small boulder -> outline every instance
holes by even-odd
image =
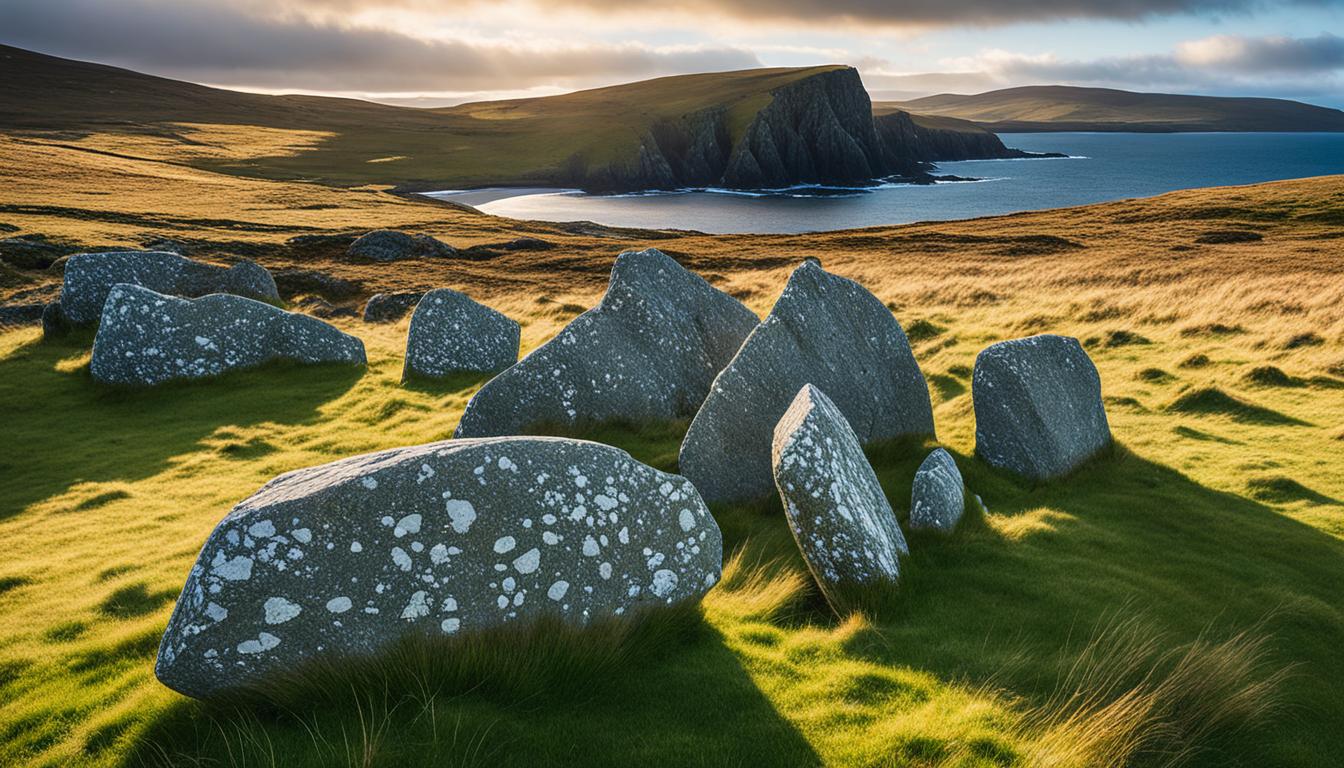
[[[794,538],[820,589],[834,607],[845,606],[844,587],[900,579],[900,557],[910,553],[892,509],[854,431],[838,407],[817,388],[808,383],[799,392],[774,428],[772,447],[773,476]]]
[[[349,318],[360,318],[360,313],[353,308],[335,305],[323,298],[316,296],[305,296],[293,302],[293,309],[319,318],[328,319],[340,317]]]
[[[90,373],[99,381],[115,385],[148,386],[180,379],[198,379],[282,359],[302,364],[329,363],[365,364],[364,343],[313,317],[287,312],[256,300],[219,293],[192,300],[163,295],[136,285],[120,284],[111,289],[93,346]]]
[[[418,302],[410,323],[403,374],[403,380],[412,376],[441,377],[460,372],[479,372],[494,373],[509,367],[517,361],[520,341],[520,327],[517,322],[455,290],[445,288],[428,292]]]
[[[934,427],[929,390],[902,328],[882,302],[856,282],[826,272],[811,259],[795,269],[774,308],[748,338],[720,374],[688,430],[680,450],[680,468],[709,502],[753,499],[769,493],[772,487],[769,449],[771,431],[802,385],[810,383],[825,391],[845,415],[862,444],[908,435],[933,435]]]
[[[617,257],[606,294],[598,306],[576,317],[557,336],[484,385],[467,405],[455,434],[459,438],[519,434],[539,425],[574,425],[622,419],[637,424],[675,419],[695,413],[715,377],[756,323],[756,317],[740,303],[656,249],[622,253]]]
[[[304,294],[317,295],[331,301],[340,301],[354,298],[362,291],[359,282],[336,277],[317,270],[305,269],[282,269],[274,272],[274,279],[281,295],[288,298]]]
[[[367,323],[385,323],[396,322],[406,315],[424,296],[424,292],[400,292],[388,294],[381,293],[371,296],[363,310],[363,321]]]
[[[639,463],[620,449],[591,442],[550,437],[447,441],[368,454],[281,475],[235,507],[212,532],[190,572],[160,645],[155,674],[164,684],[186,695],[204,698],[288,673],[317,658],[338,659],[376,654],[407,635],[455,635],[554,616],[578,626],[641,609],[699,599],[720,577],[723,544],[718,526],[689,481]]]
[[[430,236],[422,234],[412,234],[391,230],[374,230],[360,237],[350,244],[346,254],[351,259],[379,262],[392,262],[400,260],[437,257],[450,258],[456,255],[457,251],[451,246]]]
[[[1066,474],[1111,444],[1111,436],[1102,400],[1099,375],[1089,356],[1075,338],[1047,334],[996,343],[977,355],[972,378],[972,394],[976,423],[976,453],[989,464],[1033,480],[1047,480]]]
[[[75,326],[88,326],[98,322],[108,295],[114,285],[127,284],[140,286],[160,294],[192,298],[216,293],[229,294],[265,301],[280,301],[275,282],[266,269],[251,261],[241,261],[228,268],[191,260],[175,253],[160,251],[126,251],[121,252],[85,253],[72,255],[65,266],[61,303],[67,319]]]
[[[965,509],[964,482],[952,457],[945,449],[939,448],[931,452],[921,464],[914,477],[909,525],[912,530],[929,529],[951,534],[959,522]]]

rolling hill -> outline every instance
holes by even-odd
[[[56,132],[92,150],[146,157],[252,177],[308,180],[343,186],[377,183],[418,190],[495,185],[551,185],[616,190],[712,185],[745,188],[811,183],[855,183],[886,175],[919,173],[936,160],[1013,156],[993,134],[973,125],[920,122],[889,108],[876,117],[856,71],[844,66],[763,69],[670,77],[550,97],[478,103],[438,109],[413,109],[354,100],[307,96],[268,96],[223,90],[0,46],[0,128],[46,135]]]
[[[894,109],[971,121],[995,132],[1098,131],[1176,132],[1196,131],[1344,131],[1344,111],[1281,99],[1217,97],[1130,92],[1110,89],[1063,86],[1030,86],[992,91],[976,95],[944,94],[906,101],[877,103],[874,110]]]

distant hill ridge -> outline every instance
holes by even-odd
[[[944,118],[925,119],[889,109],[876,116],[856,70],[845,66],[761,69],[669,77],[549,97],[466,104],[450,108],[418,109],[315,96],[268,96],[228,91],[0,46],[0,129],[127,134],[189,144],[198,125],[256,126],[284,131],[313,132],[291,152],[273,142],[245,159],[184,153],[182,162],[219,171],[271,178],[299,178],[339,185],[390,183],[408,190],[495,185],[573,186],[610,191],[697,186],[761,188],[813,183],[855,184],[894,174],[923,174],[934,161],[1019,156],[992,133],[971,124]],[[245,131],[234,131],[231,148],[246,140]]]
[[[874,110],[894,109],[966,120],[995,132],[1104,131],[1180,132],[1187,131],[1316,131],[1333,132],[1344,131],[1344,111],[1289,100],[1264,98],[1195,96],[1064,86],[1025,86],[972,95],[943,94],[905,101],[879,102]]]

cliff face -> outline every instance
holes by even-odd
[[[715,186],[740,189],[776,188],[802,184],[859,184],[892,175],[912,175],[925,172],[936,161],[1019,156],[987,131],[946,129],[921,124],[907,113],[897,112],[874,117],[870,100],[855,69],[843,68],[812,75],[771,91],[771,101],[757,113],[735,143],[730,136],[726,107],[713,107],[655,123],[639,140],[638,150],[633,159],[594,167],[579,157],[571,158],[560,171],[561,183],[595,191],[621,191]]]

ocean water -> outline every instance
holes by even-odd
[[[687,229],[715,233],[790,233],[936,220],[959,219],[1155,195],[1178,189],[1239,184],[1344,173],[1344,133],[1197,133],[1169,134],[1094,133],[1001,134],[1006,145],[1030,151],[1067,153],[1070,158],[972,161],[939,164],[937,173],[976,178],[980,181],[914,185],[881,185],[867,189],[795,189],[761,193],[710,190],[619,195],[591,195],[571,190],[481,190],[430,194],[470,204],[488,213],[515,218],[560,221],[587,220],[614,226]]]

